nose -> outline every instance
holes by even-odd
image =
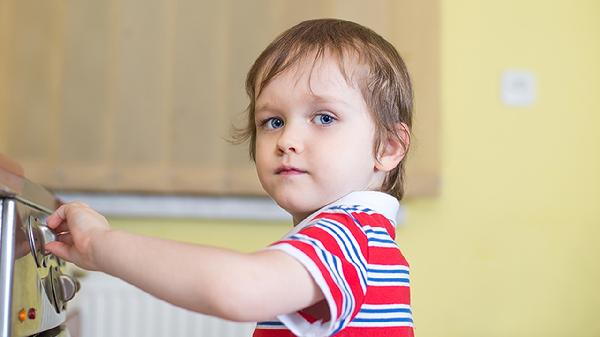
[[[277,143],[278,151],[282,154],[291,153],[300,154],[304,149],[302,138],[302,134],[301,130],[293,125],[287,124],[283,128],[278,139]]]

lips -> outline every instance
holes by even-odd
[[[285,165],[277,168],[275,172],[278,175],[294,175],[303,174],[307,173],[307,171],[291,166],[285,166]]]

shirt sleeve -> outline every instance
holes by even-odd
[[[367,269],[368,239],[362,228],[349,213],[322,213],[299,232],[273,244],[268,248],[282,251],[297,259],[309,272],[324,295],[330,314],[330,319],[325,322],[321,320],[314,321],[299,312],[282,315],[276,317],[290,329],[295,335],[308,337],[315,336],[330,336],[338,332],[345,327],[357,314],[365,297],[367,281]]]

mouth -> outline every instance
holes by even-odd
[[[308,172],[306,171],[295,167],[289,166],[281,166],[276,169],[275,173],[278,175],[295,175],[304,174]]]

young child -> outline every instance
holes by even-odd
[[[102,271],[120,278],[158,297],[181,307],[230,320],[259,322],[253,336],[413,336],[408,264],[395,243],[395,220],[403,192],[403,166],[408,147],[412,113],[412,89],[405,65],[393,46],[371,30],[351,22],[332,19],[304,21],[281,34],[260,55],[248,73],[246,88],[250,99],[248,123],[237,139],[249,139],[250,151],[262,186],[276,203],[292,215],[294,227],[284,238],[265,249],[250,254],[135,235],[110,229],[105,218],[81,203],[66,203],[47,219],[47,225],[59,234],[59,241],[48,245],[47,250],[86,269]]]

